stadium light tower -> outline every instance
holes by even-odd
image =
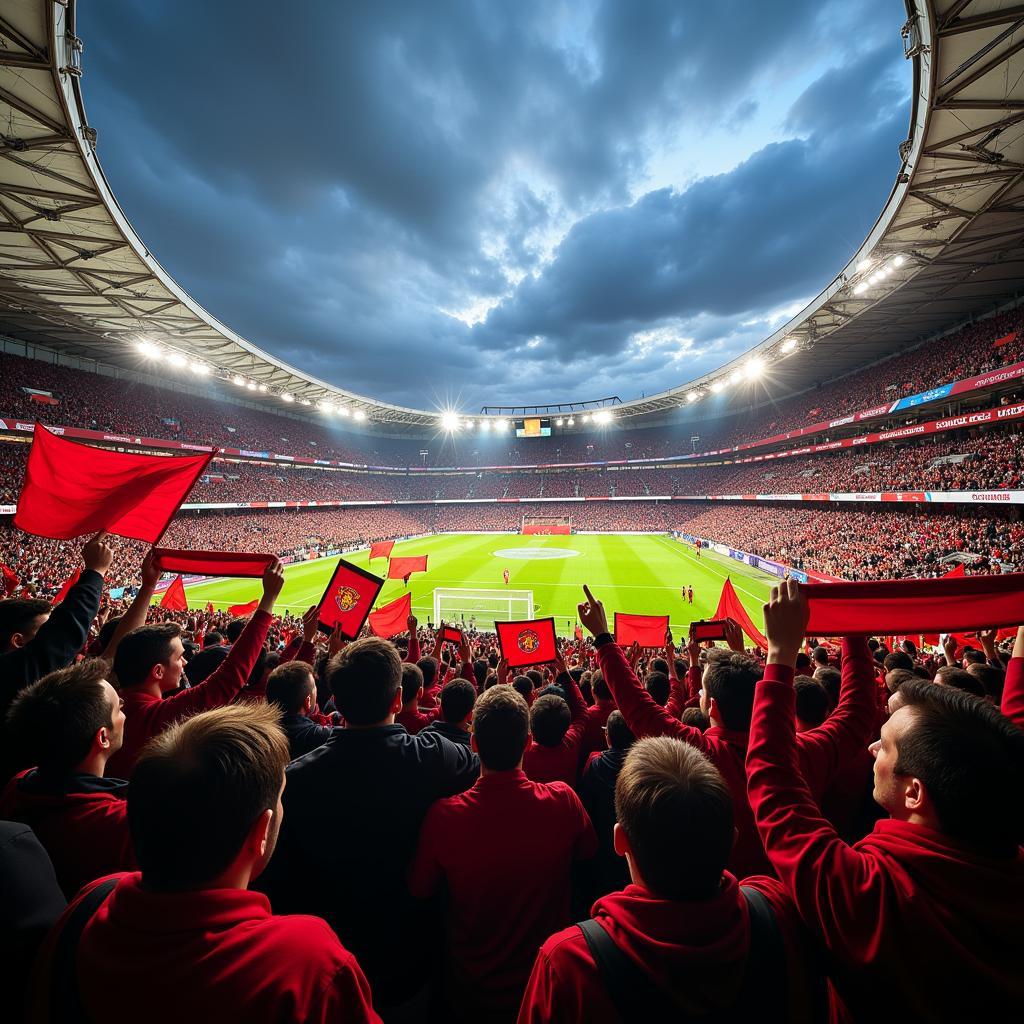
[[[744,375],[748,381],[754,381],[760,378],[763,374],[765,370],[765,362],[756,356],[748,361],[744,369]]]
[[[449,410],[443,413],[441,419],[441,425],[445,431],[451,433],[457,430],[459,426],[459,418],[457,413]]]

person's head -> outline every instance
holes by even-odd
[[[0,601],[0,654],[23,647],[33,639],[41,627],[49,618],[52,608],[47,600],[31,598],[12,598]]]
[[[874,762],[874,800],[895,819],[925,825],[1000,856],[1013,856],[1024,835],[1024,804],[1019,797],[1024,787],[1024,734],[987,701],[957,689],[915,679],[902,684],[898,692],[902,704],[882,728],[880,740],[871,745]]]
[[[591,682],[593,693],[595,700],[610,702],[613,698],[609,687],[605,680],[601,671],[597,670],[592,673],[591,678]]]
[[[1005,673],[1000,669],[986,663],[973,663],[967,666],[966,671],[980,682],[987,697],[997,704],[1001,701],[1003,687],[1005,680]]]
[[[224,642],[224,638],[222,634],[216,631],[213,631],[208,633],[204,636],[202,645],[203,649],[221,646]]]
[[[121,699],[106,678],[109,666],[105,660],[88,659],[40,678],[16,696],[7,714],[7,731],[20,752],[44,773],[55,775],[72,774],[85,762],[96,759],[101,765],[122,746],[125,719]]]
[[[838,704],[841,685],[841,673],[839,669],[819,666],[813,673],[813,678],[822,684],[829,696],[830,704],[833,708]]]
[[[965,647],[962,652],[961,659],[961,663],[965,669],[972,664],[984,664],[986,660],[985,654],[981,651],[970,647]]]
[[[110,617],[104,622],[97,635],[96,640],[96,648],[100,651],[104,651],[109,644],[123,617],[119,615]]]
[[[668,664],[664,657],[656,657],[651,660],[650,667],[650,672],[658,672],[668,676]]]
[[[696,748],[670,737],[640,739],[631,747],[616,781],[615,802],[617,821],[614,832],[615,852],[627,857],[632,878],[661,899],[698,901],[712,898],[717,891],[734,842],[733,804],[728,787],[717,769]]]
[[[671,684],[667,674],[659,671],[653,671],[647,675],[644,686],[655,702],[663,707],[667,704],[671,690]]]
[[[918,678],[915,672],[901,668],[896,668],[886,672],[885,679],[886,688],[890,694],[895,693],[906,681]]]
[[[459,678],[448,682],[441,690],[440,698],[441,718],[447,723],[454,725],[463,725],[473,716],[476,697],[476,691],[474,687],[469,681]]]
[[[386,723],[389,717],[401,710],[402,663],[397,650],[389,641],[375,637],[366,637],[348,645],[332,658],[327,669],[328,683],[339,711],[349,726],[368,726]]]
[[[759,664],[745,655],[724,652],[708,661],[702,680],[701,708],[712,722],[719,722],[728,730],[749,731],[756,682],[762,677],[763,671]]]
[[[510,686],[495,686],[480,696],[473,711],[472,737],[471,741],[473,749],[479,754],[482,766],[489,771],[506,771],[516,768],[520,765],[529,738],[530,726],[530,712],[525,700]]]
[[[308,715],[316,704],[317,698],[316,683],[312,667],[305,662],[299,661],[290,661],[275,668],[268,677],[266,688],[266,699],[277,707],[283,715]]]
[[[417,665],[402,661],[401,690],[401,700],[403,708],[416,707],[424,692],[424,679],[422,671]]]
[[[488,674],[488,664],[486,660],[482,658],[477,658],[473,663],[473,672],[478,690],[482,690]]]
[[[236,617],[229,622],[225,630],[228,643],[232,645],[237,642],[249,620],[249,617]]]
[[[985,697],[986,693],[980,681],[965,669],[954,666],[944,665],[938,668],[933,679],[936,684],[955,688],[979,697]]]
[[[699,707],[693,707],[685,708],[680,716],[682,723],[698,729],[703,732],[707,730],[710,726],[710,721],[704,711]]]
[[[560,744],[571,723],[571,714],[567,703],[562,697],[551,694],[538,696],[530,709],[530,730],[536,743],[546,747],[554,747]]]
[[[545,686],[545,678],[543,672],[537,669],[528,669],[525,674],[530,678],[533,683],[535,690],[539,690]]]
[[[795,702],[795,709],[798,731],[804,731],[821,725],[827,717],[831,708],[831,703],[825,687],[816,679],[806,676],[799,676],[794,680]]]
[[[796,654],[795,667],[797,674],[806,674],[812,671],[813,665],[810,657],[805,652],[801,651]]]
[[[624,716],[617,709],[609,714],[605,727],[606,738],[608,747],[615,750],[625,751],[631,747],[636,738],[626,723]]]
[[[528,704],[532,704],[535,695],[534,691],[533,680],[527,675],[520,674],[515,676],[512,680],[511,686],[524,698]]]
[[[281,799],[290,750],[275,707],[266,703],[241,703],[198,714],[170,727],[149,741],[134,768],[128,799],[128,820],[136,856],[146,887],[162,892],[209,887],[244,887],[267,865],[275,845],[283,814]]]
[[[186,663],[180,625],[171,622],[140,627],[128,633],[121,641],[114,656],[113,671],[120,688],[139,686],[154,682],[162,693],[177,689]]]
[[[823,646],[818,646],[813,649],[811,656],[815,666],[827,667],[829,664],[829,656],[827,648]]]
[[[425,691],[430,689],[434,682],[438,669],[438,664],[437,660],[430,656],[426,656],[419,659],[416,664],[422,675],[422,685]]]
[[[886,655],[883,661],[883,667],[886,672],[896,669],[904,669],[908,671],[912,671],[914,667],[913,659],[904,651],[898,650]]]

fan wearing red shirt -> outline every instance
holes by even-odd
[[[275,709],[269,705],[244,703],[193,716],[153,738],[137,764],[129,796],[131,833],[142,871],[104,878],[83,890],[51,932],[37,962],[30,1020],[42,1022],[61,1016],[76,988],[83,1012],[74,1018],[112,1023],[180,1024],[184,1021],[243,1020],[289,1022],[378,1021],[366,981],[357,963],[322,919],[305,916],[273,916],[267,897],[247,890],[272,856],[283,812],[281,800],[289,748]],[[90,898],[101,901],[88,917],[73,949],[71,971],[53,954],[70,918]]]
[[[122,748],[111,760],[109,770],[118,777],[130,779],[136,761],[146,741],[177,721],[194,714],[230,703],[241,691],[260,655],[272,620],[271,612],[284,583],[282,563],[276,558],[263,575],[263,594],[257,609],[247,623],[224,661],[199,685],[171,694],[179,687],[185,664],[181,627],[174,623],[146,626],[133,630],[121,641],[114,658],[113,668],[125,707],[127,722]]]
[[[694,748],[678,740],[660,737],[637,741],[628,752],[615,784],[614,849],[626,861],[632,885],[602,898],[593,907],[591,921],[555,933],[540,947],[521,1006],[519,1024],[576,1024],[617,1024],[622,1021],[715,1020],[797,1021],[810,1018],[812,987],[803,969],[809,958],[801,945],[798,921],[778,882],[765,878],[748,880],[743,887],[725,868],[734,836],[733,805],[728,786],[716,768]],[[601,967],[583,928],[596,928],[595,938],[624,960],[628,972],[618,972],[619,984]],[[631,973],[636,983],[623,982]]]
[[[115,871],[135,869],[136,864],[128,828],[126,799],[127,782],[105,776],[106,761],[121,747],[125,721],[119,696],[106,678],[110,665],[103,659],[89,659],[43,677],[18,694],[8,714],[8,727],[36,767],[19,773],[0,794],[0,818],[29,824],[49,855],[62,889],[70,900],[85,883]]]
[[[436,801],[424,820],[409,877],[410,891],[419,898],[428,898],[445,885],[448,895],[445,950],[446,1019],[497,1022],[514,1020],[533,957],[544,937],[570,921],[570,871],[574,860],[592,857],[598,844],[591,822],[573,790],[562,782],[543,784],[529,780],[521,768],[529,734],[529,712],[524,699],[509,686],[496,686],[484,692],[475,705],[471,740],[481,760],[481,777],[463,794]]]
[[[1002,714],[980,697],[917,679],[905,681],[898,691],[902,699],[871,749],[874,759],[874,799],[888,814],[866,838],[848,846],[822,816],[797,763],[795,743],[793,675],[808,615],[796,583],[786,582],[773,590],[764,614],[769,647],[765,677],[757,686],[747,759],[750,800],[766,851],[801,916],[822,947],[837,1017],[846,1020],[877,1019],[947,1021],[1011,1019],[1024,1007],[1021,924],[1024,914],[1024,801],[1024,701],[1024,628],[1019,632],[1007,675]]]
[[[530,731],[532,738],[524,754],[523,767],[526,775],[535,782],[561,781],[575,787],[581,765],[581,750],[587,723],[587,706],[578,685],[566,668],[565,662],[560,658],[555,662],[557,673],[556,683],[566,695],[565,700],[555,694],[546,694],[537,698],[530,707]]]
[[[595,703],[587,709],[587,715],[581,747],[581,762],[584,766],[591,753],[603,751],[606,747],[606,739],[604,729],[609,716],[616,708],[615,702],[600,670],[591,674],[591,685]]]
[[[411,735],[415,735],[439,716],[440,706],[426,713],[420,712],[419,705],[424,693],[424,678],[422,670],[415,664],[403,661],[401,690],[402,698],[402,709],[395,717],[395,722],[403,726]]]

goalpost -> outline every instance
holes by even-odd
[[[436,588],[433,592],[433,620],[435,624],[443,621],[455,624],[475,620],[477,626],[488,630],[492,629],[494,620],[515,620],[532,619],[534,612],[533,592],[529,590],[488,590],[464,588]]]
[[[522,535],[568,535],[572,533],[571,515],[523,515],[521,530]]]

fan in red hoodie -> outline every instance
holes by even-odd
[[[621,1021],[705,1020],[798,1021],[812,1019],[814,985],[804,972],[809,963],[795,914],[778,881],[766,878],[748,880],[743,886],[725,868],[734,836],[733,802],[727,785],[715,767],[693,747],[674,739],[659,737],[637,741],[630,750],[617,779],[615,795],[617,818],[612,834],[616,852],[625,857],[633,884],[596,902],[591,920],[553,934],[539,949],[519,1013],[519,1024],[617,1024]],[[612,969],[615,956],[623,958],[625,968]],[[594,950],[595,939],[612,947]]]
[[[134,869],[135,863],[127,821],[126,782],[105,776],[106,761],[120,748],[125,724],[122,702],[106,678],[110,665],[103,659],[90,659],[44,676],[19,694],[8,713],[8,728],[37,767],[17,774],[0,795],[0,818],[29,824],[49,855],[66,898],[72,899],[83,885],[113,871]]]
[[[526,750],[523,761],[523,769],[530,781],[546,783],[560,781],[575,787],[580,770],[581,750],[587,723],[587,706],[578,685],[566,668],[565,662],[560,657],[556,662],[557,677],[555,682],[566,696],[565,700],[555,694],[546,694],[537,698],[530,707],[530,730],[532,739]]]
[[[1024,1002],[1022,922],[1024,918],[1024,800],[1024,628],[1018,634],[1006,679],[1002,714],[985,701],[952,688],[914,679],[901,684],[902,705],[883,727],[880,740],[874,743],[874,800],[890,814],[868,836],[851,846],[842,841],[820,812],[795,758],[793,668],[808,616],[796,583],[776,587],[764,612],[770,652],[764,680],[758,683],[747,760],[751,804],[769,857],[803,919],[824,949],[836,1017],[845,1020],[1005,1020],[1019,1015]]]

